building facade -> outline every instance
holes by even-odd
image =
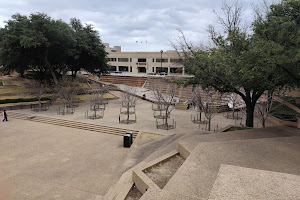
[[[180,57],[176,51],[158,52],[122,52],[120,46],[109,47],[109,43],[103,43],[106,47],[106,51],[108,52],[109,63],[112,67],[111,72],[120,72],[128,74],[141,74],[165,72],[172,75],[184,75],[184,70],[183,61]]]

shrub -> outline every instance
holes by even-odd
[[[24,98],[26,99],[22,98],[19,98],[15,99],[8,99],[0,100],[0,104],[15,103],[25,102],[29,102],[38,101],[38,98]],[[52,100],[48,97],[44,97],[40,99],[43,101]]]

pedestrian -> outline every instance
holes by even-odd
[[[6,110],[4,110],[3,115],[4,119],[3,117],[3,122],[6,121],[8,121],[7,116]]]

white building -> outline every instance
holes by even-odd
[[[176,74],[180,75],[180,74],[184,75],[184,68],[182,60],[176,51],[158,52],[122,52],[120,46],[109,47],[109,43],[103,43],[106,47],[106,51],[108,52],[109,63],[112,67],[112,72],[117,71],[128,74],[144,74],[152,72],[158,73],[159,72],[166,72],[169,74]]]

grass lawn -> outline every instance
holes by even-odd
[[[242,127],[234,126],[232,127],[225,132],[230,131],[235,131],[242,130],[253,129],[250,127]]]
[[[26,91],[26,89],[22,87],[6,87],[4,86],[0,88],[0,93],[15,93],[13,94],[24,93],[22,92]]]
[[[271,114],[276,117],[282,120],[293,121],[297,120],[297,117],[300,117],[300,114],[285,105],[280,105],[280,103],[276,102],[274,102],[273,107],[272,111],[271,109]]]
[[[299,108],[300,110],[300,104],[296,104],[296,99],[300,99],[300,97],[295,97],[285,96],[287,97],[282,97],[283,100],[288,102],[293,105]]]
[[[93,97],[93,95],[89,94],[86,94],[82,95],[77,95],[77,98],[79,98],[79,100],[86,101],[91,100]],[[108,93],[104,95],[104,99],[112,99],[117,98],[117,97],[109,93]]]
[[[3,94],[0,97],[0,101],[6,100],[6,99],[10,100],[17,99],[25,99],[34,98],[33,96],[29,96],[29,95],[25,93],[31,89],[24,86],[24,82],[28,82],[28,80],[23,78],[15,77],[10,77],[12,78],[1,80],[0,81],[0,94]],[[85,94],[83,95],[77,95],[78,99],[84,101],[89,101],[92,97],[93,99],[93,95]],[[16,105],[34,103],[32,102],[22,102],[18,103],[11,103],[1,104],[1,106],[3,106]],[[109,93],[108,93],[104,95],[105,100],[106,99],[116,99],[117,97]],[[80,85],[85,91],[90,90],[90,88],[87,83],[80,83]],[[45,96],[49,96],[49,94],[47,95],[42,95]],[[9,94],[7,95],[3,95],[4,94]],[[18,101],[13,101],[16,102]]]

